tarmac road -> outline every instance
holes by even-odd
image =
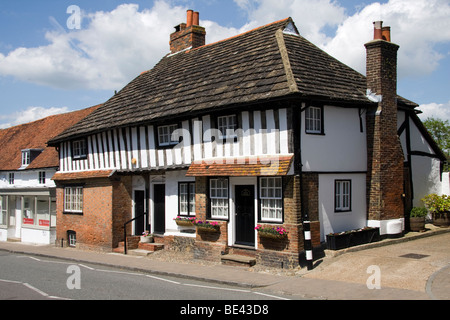
[[[125,269],[146,272],[150,274],[171,276],[201,280],[249,288],[258,288],[267,293],[292,295],[296,298],[342,300],[429,300],[433,299],[450,300],[450,228],[431,228],[423,233],[409,233],[401,239],[387,239],[379,242],[338,251],[326,251],[328,256],[314,260],[314,270],[308,271],[304,268],[294,276],[280,275],[251,271],[245,268],[220,265],[206,266],[195,264],[186,264],[158,261],[154,259],[113,254],[98,253],[66,248],[57,248],[53,246],[39,246],[20,243],[0,242],[0,250],[32,255],[70,259],[78,264],[86,262],[109,266],[117,266]]]

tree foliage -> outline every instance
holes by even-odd
[[[448,159],[450,150],[450,124],[448,120],[443,120],[432,117],[426,119],[423,123],[435,141],[444,153],[445,153]]]

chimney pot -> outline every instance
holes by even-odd
[[[193,15],[193,25],[197,25],[198,26],[200,25],[199,20],[199,12],[194,12]]]
[[[187,27],[191,27],[193,24],[193,10],[187,10]]]
[[[382,21],[376,21],[372,24],[374,24],[374,40],[382,40]]]
[[[391,42],[390,29],[390,27],[382,27],[382,39],[387,41],[390,42]]]

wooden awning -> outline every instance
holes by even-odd
[[[293,155],[286,156],[254,157],[237,158],[215,159],[197,161],[191,164],[186,176],[232,176],[236,177],[251,176],[283,176],[288,174],[293,159]]]

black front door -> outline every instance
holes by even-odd
[[[145,191],[135,191],[134,194],[134,199],[135,203],[134,210],[134,216],[136,219],[134,223],[135,236],[136,235],[142,235],[142,234],[145,230],[145,216],[144,218],[145,210]]]
[[[236,185],[235,188],[235,203],[236,225],[236,244],[241,244],[245,245],[254,246],[255,244],[255,229],[254,200],[254,185]]]
[[[165,184],[154,184],[154,196],[153,200],[154,206],[154,233],[161,234],[165,233]]]

